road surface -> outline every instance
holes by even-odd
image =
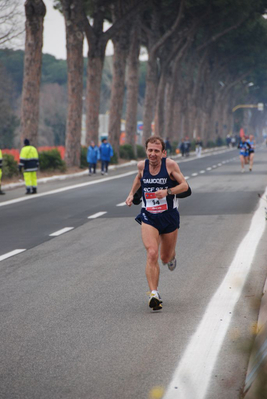
[[[253,326],[257,319],[263,285],[266,278],[266,229],[260,234],[253,224],[254,216],[258,226],[265,226],[265,213],[257,194],[265,191],[267,184],[267,167],[266,147],[257,150],[253,172],[241,174],[237,150],[222,150],[197,159],[193,157],[179,161],[180,168],[187,178],[193,193],[191,197],[180,200],[181,225],[177,246],[178,267],[173,273],[162,267],[159,288],[163,301],[163,311],[153,313],[148,307],[147,286],[145,275],[145,251],[142,244],[139,225],[133,220],[140,207],[127,208],[124,204],[137,168],[133,166],[110,171],[109,176],[82,177],[40,184],[37,196],[24,196],[24,187],[13,190],[0,198],[0,221],[1,229],[0,252],[0,302],[1,318],[0,331],[1,352],[0,375],[0,397],[6,399],[20,398],[39,399],[89,399],[148,399],[152,389],[158,386],[165,390],[165,399],[238,399],[243,388],[249,355],[249,347],[253,338]],[[221,291],[222,284],[228,275],[227,290]]]

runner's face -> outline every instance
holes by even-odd
[[[151,143],[149,142],[147,146],[146,153],[149,160],[149,163],[154,166],[158,165],[160,163],[163,156],[162,145],[160,142]]]

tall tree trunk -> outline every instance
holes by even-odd
[[[168,135],[164,136],[165,132],[164,131],[164,121],[165,105],[166,95],[165,97],[166,83],[166,72],[164,67],[163,69],[160,78],[158,87],[158,91],[157,95],[156,104],[155,116],[154,120],[155,126],[155,134],[166,138],[170,138]]]
[[[92,139],[97,144],[99,140],[99,112],[100,104],[101,84],[103,67],[104,63],[105,47],[103,49],[100,45],[99,51],[93,51],[91,44],[88,55],[87,72],[86,101],[86,143],[88,147]]]
[[[123,42],[125,38],[123,38],[124,34],[123,32],[120,32],[120,38],[113,40],[114,47],[113,64],[113,74],[111,94],[111,102],[109,120],[109,134],[110,140],[113,146],[115,152],[119,157],[119,152],[121,128],[121,122],[123,102],[124,97],[125,81],[125,71],[126,67],[127,51],[124,47]]]
[[[144,109],[143,120],[143,137],[142,141],[144,145],[146,141],[150,136],[151,134],[151,125],[153,121],[155,104],[155,100],[157,95],[158,75],[158,68],[156,58],[152,57],[147,62],[146,86],[145,95]]]
[[[68,106],[66,130],[65,149],[65,161],[68,166],[80,166],[81,132],[82,108],[83,76],[83,11],[82,2],[75,0],[61,0],[63,7],[63,12],[65,20],[67,51],[68,81]]]
[[[113,75],[111,93],[109,124],[109,138],[116,154],[119,158],[119,153],[121,129],[121,121],[125,87],[125,83],[126,63],[129,50],[129,46],[130,32],[133,24],[130,22],[123,27],[114,35],[112,39],[114,47],[113,64]],[[121,19],[123,12],[123,8],[118,4],[113,7],[113,20],[115,21]]]
[[[127,61],[127,92],[126,115],[126,143],[130,144],[134,151],[135,156],[136,154],[136,142],[137,120],[138,92],[139,94],[139,65],[140,43],[140,22],[138,17],[133,26],[131,33],[130,46],[129,53]]]
[[[25,3],[26,25],[25,53],[24,58],[24,70],[22,95],[21,118],[21,131],[20,135],[21,145],[26,137],[29,139],[32,145],[37,146],[38,142],[39,105],[42,57],[43,35],[43,24],[46,11],[46,7],[42,0],[27,0]]]
[[[92,139],[96,142],[98,142],[99,119],[100,97],[101,82],[106,46],[108,41],[116,34],[127,25],[129,20],[134,17],[141,9],[145,7],[149,0],[143,0],[134,4],[122,15],[116,21],[109,29],[103,32],[105,13],[114,11],[114,7],[117,6],[121,7],[123,2],[119,2],[119,4],[107,4],[110,2],[93,2],[94,6],[93,25],[90,24],[88,18],[84,14],[84,20],[85,32],[89,49],[88,55],[87,76],[86,103],[86,141],[88,145]]]

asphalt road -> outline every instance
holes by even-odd
[[[1,351],[0,374],[0,397],[6,399],[21,398],[56,399],[60,398],[121,399],[149,398],[149,392],[157,385],[166,390],[192,336],[196,332],[211,299],[224,278],[239,246],[249,229],[252,217],[259,204],[258,192],[263,193],[267,185],[267,166],[266,147],[256,152],[254,171],[241,174],[237,150],[224,151],[197,159],[191,158],[179,162],[183,174],[187,177],[193,192],[190,198],[180,200],[181,227],[177,244],[178,268],[172,273],[162,267],[159,289],[164,302],[162,312],[152,313],[148,307],[146,293],[148,289],[144,273],[145,257],[139,226],[134,220],[139,208],[122,206],[130,188],[136,168],[128,167],[111,171],[108,177],[81,177],[39,185],[38,195],[26,198],[23,187],[9,192],[0,198],[0,222],[1,228],[0,257],[16,249],[25,249],[21,254],[0,261],[0,339]],[[252,343],[252,327],[257,318],[262,289],[266,276],[266,230],[259,244],[241,295],[233,310],[230,324],[215,362],[204,399],[238,399],[243,387],[249,355],[248,345]],[[73,229],[57,237],[49,235],[67,227]],[[181,399],[180,392],[177,385],[173,398]],[[192,393],[186,399],[198,399],[198,393]],[[99,217],[87,219],[100,212],[106,212]],[[211,336],[211,330],[207,327],[206,336]]]

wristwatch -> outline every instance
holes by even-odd
[[[167,192],[168,195],[173,195],[170,187],[169,189],[168,187]]]

